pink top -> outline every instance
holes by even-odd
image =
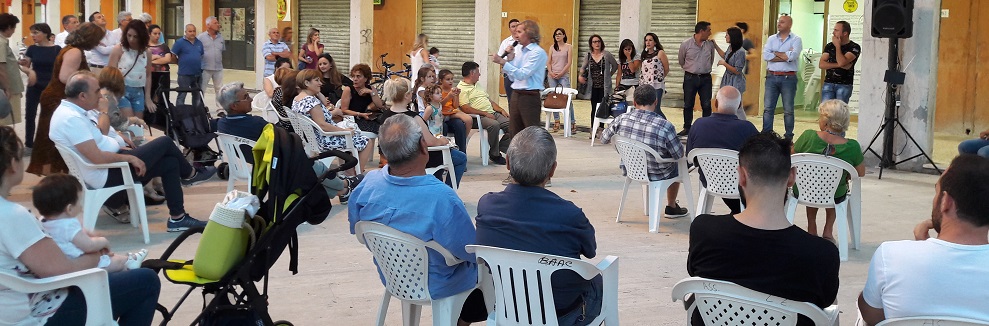
[[[564,70],[567,66],[568,57],[570,53],[570,44],[560,44],[560,51],[557,51],[551,44],[550,49],[550,54],[552,57],[552,63],[551,68],[553,72],[559,72]]]
[[[324,46],[325,45],[317,43],[318,48],[318,52],[310,51],[309,48],[309,44],[304,44],[300,50],[302,52],[311,60],[313,65],[315,65],[318,58],[323,52]],[[310,68],[317,68],[314,66]]]

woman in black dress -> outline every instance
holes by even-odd
[[[35,84],[26,88],[25,127],[25,140],[24,144],[27,150],[33,148],[36,123],[35,122],[41,94],[48,85],[51,80],[54,65],[56,58],[61,50],[60,46],[54,45],[50,26],[44,23],[40,23],[30,26],[31,37],[35,44],[30,46],[26,49],[24,63],[28,65],[36,72],[37,80]]]

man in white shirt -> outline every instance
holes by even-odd
[[[86,58],[92,72],[97,75],[108,63],[110,54],[113,47],[117,43],[112,42],[113,38],[113,31],[107,31],[98,45],[91,50],[86,51]],[[88,20],[98,26],[106,30],[107,21],[104,15],[99,12],[94,12],[89,16]]]
[[[184,209],[183,185],[190,185],[208,180],[216,171],[214,167],[194,168],[185,158],[172,140],[167,137],[159,137],[135,149],[123,148],[115,141],[104,133],[109,127],[109,117],[101,110],[98,122],[94,123],[87,115],[87,111],[96,110],[102,97],[97,79],[91,72],[82,71],[74,74],[69,78],[65,90],[66,97],[53,114],[49,134],[50,139],[56,144],[70,148],[85,160],[94,164],[103,164],[119,162],[127,162],[131,167],[131,175],[136,181],[145,183],[156,177],[161,177],[169,210],[170,218],[167,224],[169,232],[183,231],[191,227],[203,226],[207,223],[192,218]],[[104,169],[82,168],[82,179],[88,186],[96,188],[117,186],[123,184],[123,175],[119,169]],[[126,193],[120,192],[107,200],[107,207],[119,207],[127,203]]]
[[[518,40],[515,36],[516,27],[522,22],[514,18],[509,21],[508,31],[509,29],[509,36],[502,41],[499,47],[498,56],[506,57],[509,53],[508,49],[517,46]],[[512,89],[511,87],[512,81],[507,74],[504,74],[504,88],[508,101],[511,102],[512,93]]]
[[[64,30],[55,36],[54,44],[64,48],[65,46],[65,41],[68,35],[76,30],[80,23],[79,18],[74,15],[67,15],[61,18],[61,23]]]
[[[919,224],[914,231],[916,240],[891,241],[882,243],[874,253],[865,286],[858,300],[858,307],[863,321],[870,326],[886,319],[917,316],[945,316],[975,319],[989,324],[989,286],[985,281],[989,276],[989,203],[989,194],[989,159],[973,155],[962,155],[955,158],[935,186],[936,192],[933,205],[932,218]],[[938,233],[936,238],[928,238],[930,228]]]

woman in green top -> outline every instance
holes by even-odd
[[[792,153],[808,153],[821,154],[837,158],[847,162],[854,166],[860,177],[865,175],[864,158],[859,144],[856,140],[844,138],[849,125],[850,115],[847,104],[840,100],[828,100],[821,103],[819,107],[819,131],[807,130],[802,133],[793,146]],[[825,225],[821,237],[835,243],[832,233],[836,217],[834,208],[827,208]],[[808,226],[807,230],[810,234],[817,235],[816,216],[819,208],[807,207]],[[844,201],[848,191],[847,181],[850,177],[846,172],[836,191],[835,197],[837,202]]]

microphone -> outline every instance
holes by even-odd
[[[501,56],[502,58],[506,58],[509,54],[506,48],[506,52],[502,55]],[[515,41],[512,45],[513,48],[519,44],[519,41]]]

